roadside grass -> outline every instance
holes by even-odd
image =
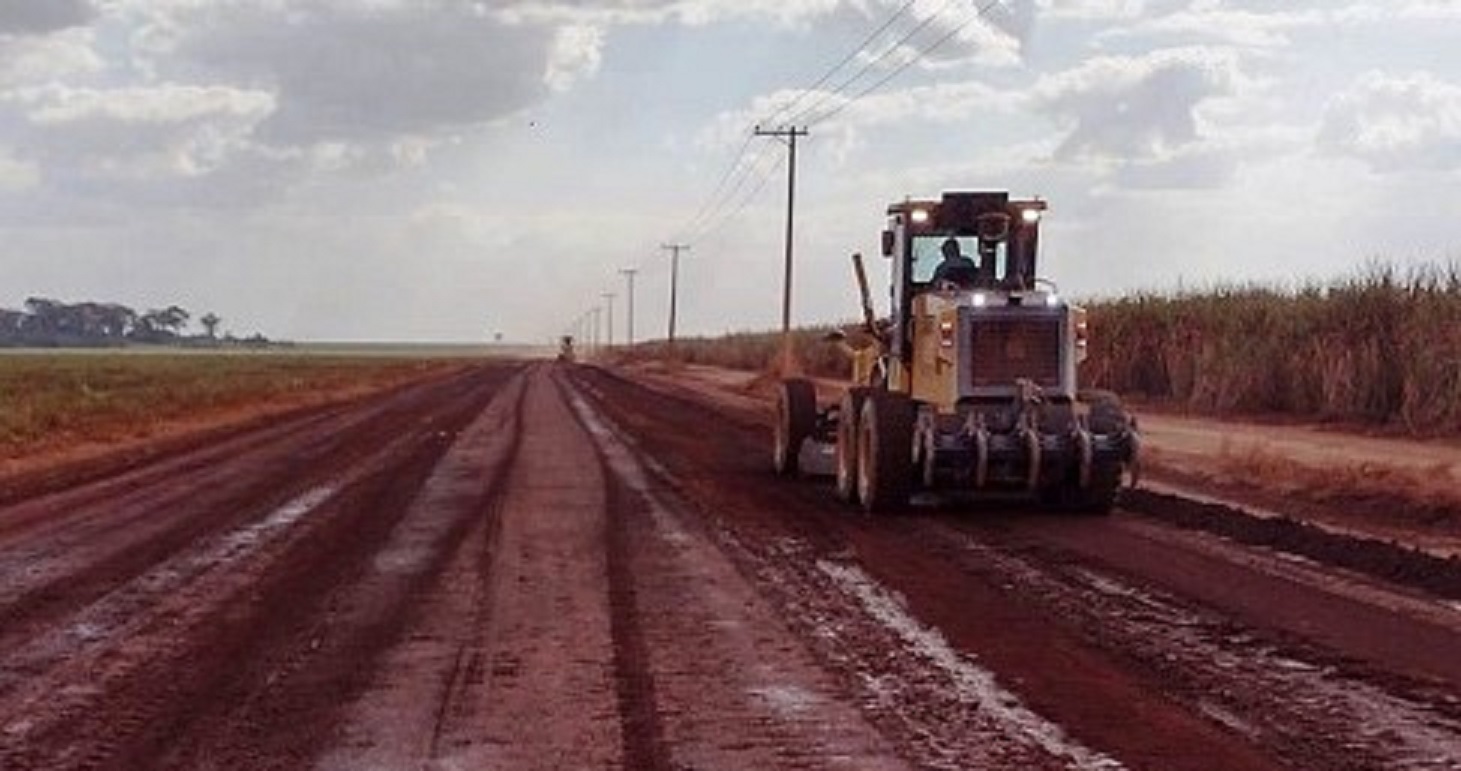
[[[736,332],[716,337],[707,336],[678,339],[672,347],[664,340],[637,344],[631,349],[616,349],[613,359],[622,362],[656,360],[676,364],[704,365],[766,374],[774,370],[781,351],[781,336],[778,332]],[[853,324],[843,325],[820,325],[792,330],[792,345],[795,359],[807,375],[832,378],[850,378],[852,364],[834,345],[823,340],[833,329],[845,329],[851,337]]]
[[[1461,498],[1456,471],[1450,464],[1440,462],[1424,468],[1372,462],[1337,462],[1315,465],[1291,458],[1268,446],[1248,444],[1224,445],[1217,455],[1198,458],[1187,457],[1148,447],[1143,463],[1171,480],[1214,489],[1230,496],[1287,511],[1297,504],[1323,514],[1322,518],[1384,522],[1435,535],[1461,533]]]
[[[56,353],[25,352],[0,354],[0,458],[14,459],[71,445],[145,439],[172,423],[222,416],[239,411],[282,409],[383,388],[437,371],[460,366],[460,361],[290,354]]]

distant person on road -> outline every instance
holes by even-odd
[[[979,281],[979,268],[972,259],[962,254],[957,238],[949,237],[943,243],[941,247],[943,259],[936,267],[931,280],[936,285],[946,281],[961,288],[971,288]]]

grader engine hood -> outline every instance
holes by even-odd
[[[1045,391],[1063,393],[1073,390],[1067,376],[1072,364],[1070,346],[1066,345],[1067,313],[1065,308],[982,308],[964,307],[959,309],[959,329],[963,338],[961,344],[959,389],[961,397],[1008,396],[1017,382],[1027,381]]]
[[[1016,399],[1029,386],[1050,397],[1073,397],[1076,391],[1077,349],[1075,343],[1077,311],[1044,293],[1017,295],[974,293],[954,294],[929,293],[915,298],[913,311],[915,338],[911,383],[913,395],[949,411],[964,399]]]

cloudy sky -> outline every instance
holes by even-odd
[[[224,316],[226,329],[298,339],[481,340],[494,331],[523,342],[549,339],[613,290],[623,337],[623,267],[638,268],[638,337],[663,335],[668,282],[663,242],[684,241],[680,330],[695,334],[778,324],[786,147],[749,134],[755,124],[808,126],[798,154],[797,321],[835,320],[856,315],[848,253],[874,253],[886,203],[950,189],[1005,188],[1050,199],[1042,269],[1068,294],[1087,297],[1226,281],[1288,281],[1346,275],[1376,256],[1402,265],[1461,258],[1461,0],[873,0],[0,0],[0,306],[17,307],[30,295],[118,301],[141,308],[174,303]]]

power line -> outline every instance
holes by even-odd
[[[785,162],[785,157],[776,157],[774,162],[765,167],[748,193],[741,197],[735,208],[723,216],[712,226],[699,232],[693,240],[700,241],[708,240],[716,236],[740,215],[759,194],[763,190],[770,179],[781,167]]]
[[[722,195],[733,177],[743,183],[751,168],[759,160],[760,155],[747,162],[745,158],[754,137],[752,131],[755,125],[775,123],[778,117],[801,102],[830,80],[911,9],[917,0],[906,0],[854,48],[810,85],[761,121],[753,121],[743,129],[747,135],[746,139],[738,149],[705,202],[696,213],[680,230],[681,235],[687,235],[714,218],[722,208],[735,199],[735,191]],[[859,75],[847,82],[855,82]],[[946,0],[946,5],[954,0]],[[927,20],[919,28],[927,25]],[[893,46],[901,45],[901,41]]]
[[[718,198],[735,172],[740,168],[740,163],[754,140],[754,135],[748,133],[744,141],[736,153],[732,161],[727,167],[710,194],[695,215],[687,222],[681,231],[688,232],[693,230],[708,213],[713,205],[717,203]]]
[[[839,114],[853,103],[882,87],[912,66],[948,42],[973,23],[981,18],[991,9],[1002,4],[1000,0],[991,0],[983,6],[978,8],[975,14],[953,28],[879,79],[850,98],[828,111],[807,121],[809,127],[823,122]]]
[[[764,124],[775,124],[778,118],[827,82],[841,69],[852,61],[913,6],[917,0],[907,0],[880,25],[870,33],[856,46],[812,84],[802,90],[792,99],[763,120],[758,122]]]
[[[945,0],[940,6],[888,46],[878,55],[869,59],[848,78],[844,79],[830,91],[821,92],[816,100],[788,118],[789,123],[804,122],[807,115],[812,114],[828,100],[840,94],[860,80],[869,72],[894,53],[901,50],[903,46],[926,29],[944,13],[957,0]]]

